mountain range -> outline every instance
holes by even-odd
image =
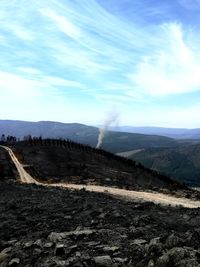
[[[200,128],[193,129],[181,128],[175,128],[155,127],[144,127],[124,126],[117,126],[115,127],[110,127],[109,129],[113,131],[125,132],[134,133],[146,134],[155,135],[166,136],[171,138],[180,139],[200,139]]]
[[[34,137],[51,138],[58,138],[69,139],[83,144],[87,144],[95,147],[97,143],[99,133],[99,129],[95,127],[77,123],[65,123],[44,121],[36,122],[17,121],[5,120],[0,120],[0,135],[4,134],[7,135],[14,135],[22,140],[25,136],[30,135]],[[177,141],[171,138],[162,136],[152,135],[147,135],[135,133],[120,132],[114,131],[107,131],[101,148],[105,149],[114,153],[137,149],[149,148],[154,147],[174,147],[178,145]]]
[[[183,129],[174,129],[150,127],[138,128],[126,126],[128,127],[114,128],[106,132],[101,148],[114,153],[120,153],[120,156],[124,156],[137,161],[148,168],[158,171],[190,186],[200,186],[200,140],[196,139],[175,139],[170,137],[155,135],[136,133],[121,132],[118,130],[135,131],[151,132],[164,133],[166,131],[172,135],[172,133],[182,133],[182,137],[186,136],[186,132],[198,133],[198,129],[191,130]],[[99,128],[77,123],[65,123],[44,121],[36,122],[17,121],[5,120],[0,120],[0,137],[2,134],[9,135],[14,135],[22,140],[26,136],[31,135],[32,137],[53,138],[59,138],[72,140],[72,141],[96,147],[99,133]]]

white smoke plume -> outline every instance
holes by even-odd
[[[106,131],[107,131],[109,126],[114,123],[117,122],[119,115],[119,114],[115,112],[115,113],[113,112],[109,114],[104,122],[102,126],[99,130],[98,141],[96,147],[96,148],[100,148],[103,142],[103,140],[105,136]]]

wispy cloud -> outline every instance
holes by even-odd
[[[133,74],[129,76],[135,86],[148,94],[157,95],[179,94],[191,92],[200,89],[200,75],[199,77],[200,70],[199,52],[193,49],[193,44],[188,44],[184,39],[184,34],[182,29],[180,25],[175,23],[170,23],[162,26],[162,31],[165,38],[166,45],[150,55],[144,56],[141,61],[138,65],[136,70]]]
[[[129,110],[135,106],[142,111],[147,109],[147,103],[160,109],[160,101],[170,106],[169,97],[172,96],[174,102],[176,95],[183,96],[184,94],[199,93],[200,83],[200,54],[199,50],[200,32],[197,26],[199,21],[197,12],[199,5],[199,0],[154,1],[149,4],[140,0],[130,1],[122,0],[118,1],[112,0],[108,1],[104,0],[57,0],[31,1],[28,5],[26,0],[21,0],[20,5],[15,1],[1,0],[0,5],[0,69],[0,97],[11,94],[30,96],[45,104],[45,96],[48,92],[50,100],[55,96],[61,97],[58,102],[71,101],[71,108],[76,105],[82,110],[90,105],[95,105],[97,112],[109,105],[123,105],[124,111]],[[199,98],[195,97],[190,105],[197,104]],[[191,18],[187,24],[187,18]]]
[[[16,36],[16,37],[26,41],[33,41],[35,37],[34,38],[34,34],[23,26],[21,25],[19,25],[15,24],[17,25],[12,24],[14,25],[9,25],[7,26],[7,30],[9,31]]]
[[[10,95],[10,94],[15,95],[19,97],[28,97],[26,96],[32,97],[44,95],[48,95],[47,94],[48,91],[49,95],[53,89],[54,91],[58,90],[58,87],[64,87],[67,91],[67,89],[78,88],[82,88],[82,85],[78,82],[70,80],[63,79],[59,77],[53,76],[47,76],[43,74],[41,75],[39,71],[38,72],[36,76],[36,69],[35,71],[31,70],[31,76],[30,73],[30,69],[28,69],[28,77],[27,75],[23,76],[20,76],[16,74],[5,72],[0,72],[0,82],[1,94],[5,94]],[[47,90],[47,91],[46,93],[45,90]]]
[[[48,8],[44,9],[42,9],[41,12],[43,15],[48,17],[53,23],[54,24],[59,28],[57,29],[63,32],[63,33],[67,35],[73,39],[77,40],[78,39],[81,37],[81,33],[80,29],[71,22],[67,17],[57,14],[55,11]]]

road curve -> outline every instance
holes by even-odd
[[[21,183],[34,184],[41,185],[51,187],[58,187],[79,190],[85,188],[87,191],[105,193],[116,197],[130,200],[138,200],[143,202],[148,201],[158,204],[176,206],[182,206],[188,208],[200,208],[200,201],[194,201],[189,199],[183,198],[178,198],[170,195],[154,192],[146,192],[126,190],[117,188],[103,186],[93,185],[85,185],[73,184],[57,183],[47,184],[36,181],[30,174],[28,174],[16,157],[13,152],[10,148],[5,146],[0,146],[8,152],[12,160],[16,167],[20,177]]]
[[[39,184],[39,182],[38,182],[29,175],[23,167],[21,163],[19,162],[17,158],[14,154],[12,150],[8,147],[4,146],[0,146],[3,148],[8,152],[12,160],[15,165],[20,177],[21,182],[24,183],[28,183],[28,184],[32,183]]]

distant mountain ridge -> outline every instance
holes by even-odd
[[[200,128],[191,129],[183,128],[175,128],[155,127],[150,127],[152,126],[147,127],[143,127],[125,126],[118,126],[116,127],[110,127],[110,130],[124,132],[135,133],[146,134],[155,135],[164,136],[172,138],[181,139],[200,139]]]
[[[41,136],[44,138],[61,138],[73,140],[73,141],[93,146],[96,146],[99,133],[99,129],[95,127],[77,123],[65,123],[45,121],[35,122],[18,121],[6,120],[0,120],[0,135],[4,134],[7,135],[15,135],[16,137],[23,138],[24,136],[31,135],[37,137]],[[137,149],[149,148],[154,147],[173,147],[177,146],[177,142],[171,138],[161,136],[153,135],[135,134],[131,133],[108,131],[103,141],[102,148],[114,153],[132,150]]]
[[[41,121],[35,122],[12,120],[0,120],[0,134],[11,135],[15,133],[16,137],[22,138],[26,135],[30,134],[34,136],[51,137],[53,137],[62,138],[66,129],[66,125],[67,127],[67,131],[71,133],[75,133],[73,132],[77,130],[77,127],[79,130],[84,129],[85,132],[87,130],[85,129],[90,129],[90,132],[92,128],[98,132],[98,128],[77,123],[66,123],[47,121]]]

